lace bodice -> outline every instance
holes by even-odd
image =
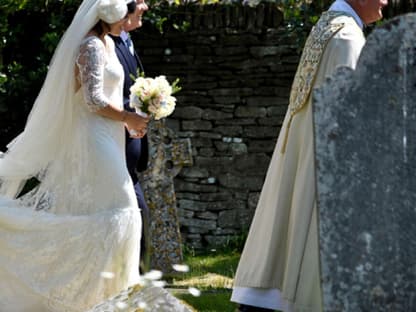
[[[105,38],[105,43],[96,36],[89,36],[84,39],[80,46],[79,53],[76,59],[76,63],[78,68],[78,81],[81,85],[82,90],[85,102],[89,110],[96,111],[110,104],[120,106],[119,99],[121,92],[120,88],[115,88],[116,85],[122,85],[123,81],[123,70],[118,60],[114,50],[114,44],[111,38],[107,36]]]

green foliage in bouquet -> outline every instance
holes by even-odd
[[[178,78],[176,78],[172,84],[172,94],[174,94],[180,91],[181,89],[182,91],[182,87],[179,86],[180,79]]]
[[[172,89],[172,94],[174,94],[178,92],[183,88],[179,86],[180,79],[178,78],[177,77],[171,85]],[[131,74],[130,73],[130,78],[134,81],[139,77],[145,78],[145,72],[140,70],[140,68],[138,68],[135,76]]]

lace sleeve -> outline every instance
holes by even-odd
[[[76,61],[79,71],[78,79],[83,88],[84,98],[89,109],[89,110],[94,112],[110,104],[110,102],[103,93],[103,80],[105,60],[105,55],[104,46],[100,39],[92,37],[88,37],[81,45]]]

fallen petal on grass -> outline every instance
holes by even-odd
[[[175,271],[180,272],[189,272],[189,266],[185,264],[173,264],[172,266]]]
[[[201,295],[201,291],[194,287],[189,287],[188,290],[188,292],[192,295],[196,297],[199,297]]]
[[[161,271],[156,270],[152,270],[150,271],[144,275],[144,279],[151,280],[158,280],[162,278],[163,274]]]

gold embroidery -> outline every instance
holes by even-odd
[[[343,23],[330,23],[335,18],[346,14],[342,12],[333,11],[329,11],[323,13],[317,24],[312,28],[311,32],[306,41],[300,61],[297,70],[291,90],[289,105],[290,116],[285,131],[285,135],[281,149],[281,153],[285,152],[290,126],[294,115],[301,111],[305,106],[310,95],[320,63],[322,55],[328,42],[344,25]]]

